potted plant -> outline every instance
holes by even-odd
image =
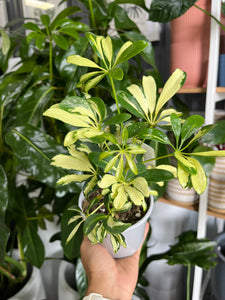
[[[142,76],[142,88],[137,84],[132,84],[124,88],[123,79],[123,64],[140,52],[147,46],[145,41],[127,42],[115,52],[114,43],[110,37],[98,36],[92,33],[86,33],[87,38],[97,58],[98,63],[76,54],[68,57],[66,62],[85,67],[94,68],[94,71],[86,72],[82,75],[78,84],[83,92],[83,96],[68,96],[60,103],[52,106],[43,114],[73,126],[65,136],[64,143],[68,150],[68,154],[59,154],[52,158],[52,165],[69,170],[68,174],[58,180],[58,184],[64,185],[73,182],[83,182],[84,206],[71,208],[72,215],[68,222],[70,228],[66,243],[71,241],[81,228],[93,243],[103,243],[110,238],[113,252],[117,253],[121,246],[126,247],[129,242],[122,236],[131,230],[133,221],[122,217],[127,214],[136,215],[137,209],[141,219],[149,207],[148,199],[150,195],[156,196],[161,192],[158,187],[173,177],[177,175],[182,186],[187,186],[190,181],[195,190],[200,194],[204,191],[207,185],[206,175],[199,161],[192,157],[193,153],[187,152],[186,149],[213,128],[213,125],[203,126],[204,118],[198,115],[189,116],[184,122],[174,109],[168,109],[164,106],[169,100],[182,86],[187,75],[178,69],[173,73],[166,83],[160,95],[158,93],[155,81],[152,76]],[[116,108],[114,109],[100,98],[91,96],[91,89],[104,79],[108,81]],[[225,151],[204,151],[194,153],[195,157],[202,156],[225,156]],[[173,131],[175,138],[175,145],[170,141],[167,134],[162,130],[166,127]],[[178,163],[177,169],[171,166],[165,159],[174,156]],[[163,147],[164,155],[157,151],[159,143],[170,147],[170,153],[166,153],[167,147]]]

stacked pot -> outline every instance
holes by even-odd
[[[225,212],[225,157],[218,157],[217,159],[216,157],[216,162],[211,175],[210,178],[209,184],[208,201],[209,209],[217,212],[221,212],[221,213]]]

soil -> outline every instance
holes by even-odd
[[[115,218],[125,223],[131,223],[132,225],[136,223],[141,219],[143,218],[146,213],[146,210],[144,213],[142,206],[138,206],[132,205],[131,209],[130,209],[127,211],[123,212],[115,213]],[[94,192],[93,192],[89,198],[91,200],[98,196],[101,197],[101,192],[102,191],[98,190]],[[98,213],[108,214],[108,212],[105,207],[106,206],[102,206],[97,212]],[[89,202],[85,199],[83,203],[83,209],[85,212],[89,204]],[[149,205],[149,199],[147,198],[145,199],[148,205]],[[97,206],[93,206],[94,207],[90,210],[92,211],[95,210]],[[99,205],[101,202],[101,201],[97,204]]]

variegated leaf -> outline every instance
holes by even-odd
[[[187,172],[179,162],[178,160],[177,176],[179,181],[179,182],[181,186],[181,187],[185,188],[187,187],[190,174]]]
[[[61,184],[64,185],[68,184],[72,182],[81,182],[85,181],[89,178],[93,176],[92,174],[88,175],[84,175],[82,174],[78,175],[74,174],[70,174],[60,178],[57,182],[57,184]]]
[[[145,114],[147,117],[148,115],[148,105],[146,101],[145,97],[141,89],[137,85],[133,84],[127,88],[129,92],[133,95],[139,104],[141,108]]]
[[[107,174],[105,174],[102,179],[98,182],[98,186],[101,188],[107,188],[118,181],[116,179],[115,176]]]
[[[199,161],[191,157],[189,158],[197,170],[197,174],[191,175],[191,179],[192,185],[195,190],[198,194],[202,194],[205,190],[207,186],[207,179],[205,173],[205,172]]]
[[[129,41],[124,44],[123,45],[120,49],[116,57],[113,67],[116,66],[120,57],[123,53],[128,48],[133,44],[131,43],[133,42]]]
[[[177,92],[182,86],[186,78],[186,73],[180,70],[181,69],[176,69],[169,78],[165,84],[157,102],[156,109],[155,113],[158,114],[159,112],[163,107]]]
[[[143,86],[143,88],[147,103],[150,114],[152,116],[154,112],[156,104],[156,84],[154,78],[151,76],[143,76],[142,82]]]
[[[124,186],[121,185],[117,190],[117,194],[113,201],[114,206],[116,209],[120,209],[124,206],[127,201],[127,195],[125,191]]]
[[[110,37],[108,36],[102,40],[102,45],[103,51],[110,65],[111,68],[112,57],[113,55],[112,41]]]
[[[84,161],[83,161],[78,158],[77,158],[67,155],[60,154],[53,157],[51,165],[52,165],[66,169],[75,170],[80,171],[93,172],[93,167],[90,168],[89,164],[88,164]]]
[[[92,61],[79,55],[71,55],[69,56],[68,56],[66,61],[68,62],[66,63],[71,63],[76,65],[86,67],[97,68],[103,70],[105,70]]]
[[[85,127],[94,126],[94,124],[89,117],[70,113],[64,110],[60,109],[58,104],[57,104],[55,105],[54,105],[44,112],[43,115],[57,119],[65,123],[78,127]]]
[[[137,189],[130,186],[125,186],[125,190],[127,193],[132,202],[136,205],[142,205],[142,203],[144,199],[144,197],[142,193],[137,190]]]
[[[150,193],[150,188],[149,190],[148,184],[145,178],[141,177],[139,177],[135,178],[132,182],[132,185],[144,195],[144,197],[149,197]]]

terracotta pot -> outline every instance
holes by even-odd
[[[154,201],[153,197],[151,195],[150,200],[150,205],[144,217],[136,223],[131,226],[126,230],[122,233],[125,239],[126,244],[126,248],[122,247],[121,245],[119,249],[115,254],[114,252],[111,244],[110,237],[108,234],[101,245],[108,250],[108,251],[112,257],[117,258],[121,258],[130,256],[136,252],[136,251],[140,246],[143,240],[145,229],[146,223],[151,214],[153,209]],[[84,199],[84,195],[82,193],[79,198],[79,206],[82,210],[82,203]]]
[[[178,202],[183,204],[184,205],[191,205],[198,200],[198,196],[194,189],[193,188],[187,189],[182,188],[179,183],[178,179],[174,178],[170,180],[169,180],[167,185],[166,194],[166,198],[167,198],[172,202]]]
[[[171,73],[177,68],[179,68],[187,73],[187,78],[183,87],[187,88],[206,87],[207,81],[207,75],[209,51],[210,27],[210,17],[195,7],[191,7],[184,15],[171,21],[171,39],[170,62],[170,67]],[[210,11],[211,5],[211,0],[200,0],[195,3],[205,10]]]

